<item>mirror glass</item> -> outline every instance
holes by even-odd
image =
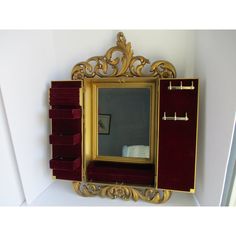
[[[120,157],[148,158],[150,157],[150,88],[98,88],[98,156]]]

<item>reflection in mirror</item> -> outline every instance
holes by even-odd
[[[150,88],[99,88],[98,91],[98,156],[111,156],[145,158],[149,158],[150,156],[149,132],[150,122]]]

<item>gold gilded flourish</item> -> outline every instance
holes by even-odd
[[[103,185],[91,183],[73,182],[73,186],[75,191],[80,195],[86,197],[97,196],[104,197],[102,198],[107,197],[112,199],[119,198],[123,200],[127,200],[134,199],[132,200],[137,201],[140,199],[146,202],[153,203],[163,203],[167,201],[171,196],[171,191],[167,190],[157,190],[153,188],[148,188],[144,189],[134,188],[129,186],[123,185]]]
[[[133,56],[133,52],[131,48],[131,43],[126,43],[126,39],[123,33],[119,32],[117,35],[117,41],[116,46],[112,47],[106,52],[104,56],[97,56],[89,58],[87,61],[78,63],[73,67],[72,72],[72,80],[75,80],[87,78],[97,78],[126,76],[129,77],[147,77],[170,78],[176,78],[176,71],[174,66],[170,62],[163,60],[156,61],[151,64],[149,70],[144,71],[145,67],[150,64],[149,60],[142,56]]]

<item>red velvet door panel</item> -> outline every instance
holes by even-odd
[[[52,158],[49,163],[50,168],[53,170],[53,174],[57,179],[74,180],[81,180],[82,172],[82,158],[81,154],[82,146],[82,134],[81,130],[82,118],[82,108],[80,105],[80,95],[81,81],[53,81],[51,84],[52,88],[48,91],[50,96],[49,101],[51,108],[49,111],[49,117],[51,120],[52,133],[49,137],[49,141],[52,146]]]
[[[159,121],[158,170],[158,188],[165,189],[193,192],[195,188],[195,175],[196,153],[196,142],[198,107],[198,79],[165,79],[160,80],[159,109]]]

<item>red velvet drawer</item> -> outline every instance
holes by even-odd
[[[87,168],[87,177],[89,181],[98,182],[121,183],[134,185],[138,185],[153,186],[154,184],[154,176],[155,174],[153,165],[143,165],[124,163],[99,162],[93,161],[91,162],[90,162]]]
[[[75,105],[79,104],[79,102],[80,92],[78,88],[51,88],[50,91],[50,105],[54,105],[52,106],[59,105]]]
[[[72,96],[70,97],[78,96],[80,91],[79,88],[51,88],[50,91],[50,96],[56,96],[54,97],[61,96],[65,96],[69,97]]]
[[[81,109],[50,109],[49,112],[49,118],[54,119],[77,119],[81,118]]]
[[[52,134],[59,135],[72,135],[77,133],[81,133],[81,120],[77,119],[52,119]]]
[[[54,175],[57,179],[72,180],[78,180],[78,181],[82,180],[81,169],[78,169],[73,171],[57,170],[53,170],[53,177]]]
[[[50,144],[57,145],[73,145],[80,144],[81,142],[81,136],[78,132],[78,134],[70,135],[56,135],[54,134],[50,135],[49,140],[50,140]]]
[[[79,88],[81,87],[81,83],[83,82],[80,81],[52,81],[51,83],[51,87],[54,88]]]
[[[56,170],[64,170],[73,171],[79,168],[80,168],[81,164],[81,160],[80,158],[76,158],[68,159],[63,158],[59,159],[51,159],[50,162],[50,168]]]
[[[92,182],[107,183],[113,183],[126,184],[135,185],[150,186],[150,187],[154,185],[154,177],[151,177],[147,178],[143,176],[127,176],[117,175],[117,176],[106,174],[102,175],[102,176],[95,173],[89,173],[88,171],[87,176],[88,180]]]
[[[67,98],[56,98],[50,97],[50,105],[52,106],[56,106],[63,105],[72,106],[79,105],[79,97]]]
[[[81,144],[76,144],[78,145],[52,145],[52,154],[53,158],[57,158],[62,157],[65,159],[67,159],[67,157],[74,158],[81,157]]]

